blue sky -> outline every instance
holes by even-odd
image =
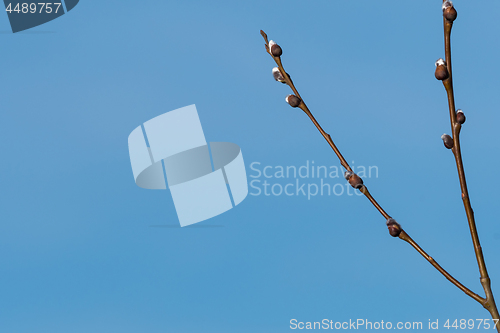
[[[290,332],[290,320],[306,321],[365,319],[374,322],[422,322],[426,329],[429,320],[489,318],[489,313],[447,281],[409,245],[388,235],[384,220],[365,198],[356,196],[250,195],[238,207],[192,227],[180,228],[169,191],[144,190],[135,185],[128,155],[127,137],[133,129],[154,116],[195,103],[208,141],[234,141],[241,147],[250,182],[257,173],[249,167],[254,161],[266,166],[340,165],[329,147],[303,113],[284,103],[289,88],[272,80],[273,59],[265,52],[260,28],[283,47],[283,63],[311,110],[350,162],[357,166],[377,166],[379,175],[365,180],[376,199],[431,256],[472,291],[483,294],[461,199],[453,156],[443,145],[439,136],[450,131],[445,90],[434,77],[434,61],[444,55],[440,1],[217,1],[141,1],[82,1],[69,14],[25,32],[11,34],[6,14],[0,16],[2,48],[2,117],[0,136],[2,147],[0,206],[0,328],[1,332]],[[453,59],[456,101],[467,117],[461,139],[469,190],[494,293],[500,301],[500,225],[498,221],[498,148],[500,48],[498,37],[500,3],[489,1],[456,1],[458,16],[453,32]],[[297,180],[272,177],[267,182],[284,186]],[[327,178],[330,185],[346,183],[342,178]],[[297,178],[301,183],[318,184],[320,180]]]

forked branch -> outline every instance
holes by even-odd
[[[266,50],[273,58],[277,66],[273,70],[273,75],[276,80],[288,85],[295,94],[286,96],[286,101],[293,107],[297,107],[305,112],[336,154],[341,164],[346,170],[344,175],[352,187],[362,192],[385,219],[390,235],[401,239],[407,242],[447,279],[466,294],[484,306],[491,314],[494,319],[499,319],[497,310],[490,287],[490,281],[488,276],[475,225],[473,214],[468,195],[460,150],[459,133],[465,118],[462,112],[455,112],[451,68],[450,34],[453,21],[456,17],[456,12],[450,1],[444,1],[443,10],[445,33],[446,64],[443,60],[436,63],[436,78],[441,79],[448,93],[448,97],[453,138],[447,135],[443,135],[445,146],[453,151],[457,164],[464,204],[468,219],[477,259],[481,275],[481,282],[486,294],[486,298],[481,297],[463,285],[444,269],[415,242],[387,212],[378,203],[370,193],[360,177],[355,174],[333,141],[330,135],[324,131],[309,109],[283,66],[281,58],[282,50],[280,46],[273,41],[269,41],[267,36],[261,29],[261,34],[265,41]],[[500,328],[497,324],[498,333]]]

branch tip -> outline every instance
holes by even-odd
[[[453,5],[452,1],[446,0],[448,1],[443,2],[442,8],[443,12],[443,15],[446,20],[451,23],[457,18],[457,12]]]

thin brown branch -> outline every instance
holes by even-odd
[[[411,245],[442,274],[451,282],[466,294],[480,303],[484,303],[485,299],[478,295],[474,293],[470,290],[464,286],[452,276],[445,270],[430,256],[404,231],[402,231],[399,237],[403,240],[407,242]]]
[[[351,167],[349,165],[332,140],[330,135],[323,130],[323,129],[312,114],[302,99],[301,105],[298,106],[306,113],[317,128],[334,151],[343,167],[347,170],[352,171]],[[293,88],[291,89],[295,92],[296,90],[292,83]],[[296,94],[300,99],[300,94],[299,96],[297,91]]]
[[[447,93],[450,117],[450,122],[453,135],[453,146],[452,151],[455,158],[462,195],[463,202],[469,226],[471,236],[476,257],[480,274],[480,280],[486,295],[486,299],[480,303],[489,311],[493,319],[500,319],[499,313],[495,303],[487,270],[479,239],[475,221],[474,214],[469,197],[462,157],[461,153],[460,138],[461,124],[457,120],[453,87],[451,48],[451,33],[454,19],[447,18],[445,13],[443,17],[444,30],[445,52],[446,65],[448,73],[448,78],[442,81]],[[500,326],[497,325],[498,332],[500,332]],[[454,18],[456,17],[456,10],[452,7],[455,12]],[[443,3],[447,2],[444,0]]]
[[[309,117],[319,131],[332,148],[342,164],[346,170],[352,172],[351,168],[334,143],[330,135],[324,131],[307,106],[284,68],[280,56],[276,56],[272,53],[269,45],[269,41],[266,34],[261,30],[261,34],[266,42],[265,46],[267,51],[273,58],[276,63],[284,82],[291,88],[295,95],[300,99],[300,103],[297,107],[301,108]],[[443,275],[453,284],[469,296],[477,301],[483,303],[485,299],[471,291],[463,285],[444,269],[418,245],[404,230],[400,229],[397,235],[401,239],[407,242],[411,245]],[[361,185],[357,187],[369,200],[372,204],[388,221],[392,219],[388,213],[383,209],[373,197],[365,185],[361,181]]]

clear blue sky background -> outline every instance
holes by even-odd
[[[272,79],[273,60],[265,51],[260,28],[284,47],[283,62],[308,105],[353,165],[378,166],[379,175],[365,180],[375,197],[424,249],[469,288],[483,295],[462,202],[453,157],[442,145],[440,134],[451,131],[443,85],[434,78],[434,61],[444,55],[440,1],[84,1],[68,14],[24,33],[11,34],[6,14],[0,15],[2,117],[0,134],[2,158],[0,165],[0,332],[153,332],[290,332],[289,321],[351,320],[420,321],[427,327],[428,320],[489,318],[489,313],[451,284],[406,243],[389,236],[382,217],[365,198],[354,196],[249,196],[238,207],[192,227],[180,228],[169,191],[143,190],[135,185],[128,156],[127,137],[136,126],[162,113],[191,104],[196,105],[208,141],[232,141],[241,146],[249,177],[257,173],[249,168],[254,161],[266,166],[339,165],[330,148],[301,111],[289,107],[283,100],[290,90]],[[498,150],[500,47],[498,42],[500,1],[456,1],[458,16],[453,32],[453,59],[457,106],[468,116],[462,132],[464,161],[482,244],[496,296],[500,303],[500,225],[498,219]],[[284,185],[297,180],[272,178],[268,182]],[[325,180],[332,184],[346,182],[338,178]],[[317,179],[299,179],[303,182],[318,183]]]

